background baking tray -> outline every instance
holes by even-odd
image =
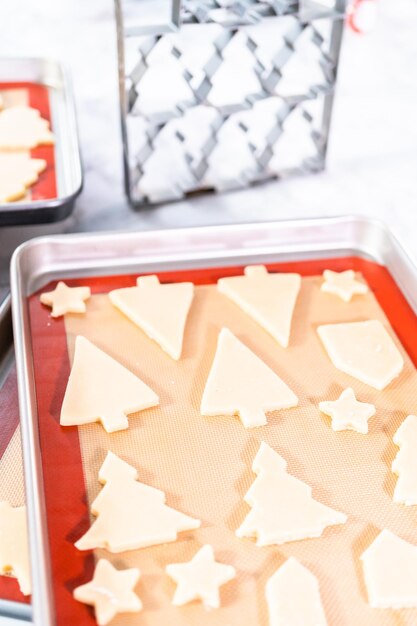
[[[3,294],[0,303],[0,462],[3,457],[8,445],[16,430],[19,420],[17,382],[14,356],[10,299],[10,294]],[[29,604],[29,599],[23,597],[18,588],[17,580],[0,575],[0,625],[18,626],[20,620],[27,621],[31,619],[31,608]],[[12,481],[16,478],[5,471],[3,466],[0,478],[0,485],[7,481]]]
[[[66,218],[72,210],[76,196],[80,193],[82,186],[82,173],[72,88],[67,74],[58,63],[50,59],[0,58],[0,90],[21,88],[27,90],[29,105],[40,110],[43,116],[50,121],[55,137],[55,146],[41,146],[31,151],[34,157],[47,159],[48,165],[46,172],[40,176],[40,180],[33,188],[33,199],[0,204],[0,225],[17,225],[59,221]]]
[[[55,597],[53,593],[40,443],[34,365],[27,297],[50,280],[61,278],[112,276],[114,285],[121,281],[116,276],[154,271],[159,272],[205,268],[204,274],[206,282],[212,282],[218,273],[213,268],[242,265],[259,262],[284,264],[283,270],[295,269],[292,261],[308,260],[309,273],[319,274],[324,265],[319,259],[332,258],[332,268],[341,270],[355,261],[344,257],[368,258],[387,267],[378,269],[378,274],[383,271],[389,290],[374,279],[373,290],[407,352],[416,362],[417,358],[415,340],[409,330],[415,326],[416,296],[416,274],[414,266],[394,238],[378,223],[355,218],[332,219],[300,221],[162,232],[50,237],[31,241],[21,247],[12,260],[12,283],[14,327],[19,381],[19,393],[25,461],[34,585],[33,600],[35,623],[44,626],[55,624]],[[53,551],[55,558],[64,559],[65,543],[61,542],[62,552],[55,540]],[[91,567],[91,558],[83,556],[87,570]],[[84,514],[88,524],[88,509],[84,501]],[[395,311],[401,307],[400,324]],[[49,410],[43,403],[38,410]],[[60,596],[68,595],[68,588]],[[56,574],[54,559],[52,570]],[[57,333],[55,339],[62,342]]]

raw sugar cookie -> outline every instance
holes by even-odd
[[[89,287],[69,287],[62,281],[60,281],[54,290],[49,292],[45,292],[41,294],[40,299],[41,303],[52,308],[52,317],[59,317],[68,313],[84,313],[86,310],[86,306],[85,301],[89,299],[91,295],[91,291]]]
[[[0,573],[14,576],[18,581],[21,591],[25,595],[30,595],[31,591],[31,581],[29,555],[28,534],[26,516],[26,507],[24,506],[14,508],[7,502],[0,502]]]
[[[190,561],[185,563],[171,564],[166,567],[166,572],[177,584],[177,588],[173,600],[173,604],[177,606],[181,606],[194,600],[201,600],[205,608],[210,609],[220,608],[220,598],[219,587],[232,580],[237,575],[234,567],[215,561],[214,552],[211,545],[205,545],[200,549]]]
[[[398,477],[393,498],[394,502],[409,505],[417,505],[417,416],[409,415],[400,426],[396,432],[393,439],[394,443],[400,448],[392,464],[392,470]]]
[[[295,558],[291,557],[278,569],[266,583],[266,597],[269,615],[269,626],[328,626],[320,595],[318,580],[309,570],[298,562]]]
[[[373,404],[357,401],[353,388],[348,388],[343,391],[338,399],[334,401],[323,401],[319,403],[319,410],[332,418],[332,429],[335,431],[350,430],[354,430],[360,433],[364,434],[368,433],[368,420],[376,413],[376,409]]]
[[[233,335],[230,330],[224,328],[220,331],[216,352],[203,395],[201,405],[201,412],[203,416],[238,415],[243,425],[247,428],[265,425],[267,421],[265,412],[294,407],[298,404],[298,398],[280,377],[276,374],[256,355]]]
[[[257,477],[244,498],[252,509],[236,532],[237,537],[245,537],[256,538],[258,546],[277,545],[293,541],[321,536],[327,526],[346,523],[347,515],[330,508],[313,499],[311,487],[288,473],[286,460],[263,441],[253,463],[252,468]]]
[[[170,507],[165,504],[166,498],[164,492],[140,482],[137,479],[138,473],[136,469],[109,451],[99,473],[99,482],[105,485],[91,505],[91,511],[96,518],[89,530],[74,545],[80,550],[88,550],[98,548],[105,548],[111,552],[116,553],[176,541],[178,532],[199,528],[201,522]]]
[[[156,341],[167,354],[177,361],[181,356],[186,319],[194,296],[194,284],[189,282],[160,284],[157,275],[152,275],[137,278],[137,287],[133,287],[114,290],[109,293],[109,297],[112,303],[133,322],[138,326],[152,339]]]
[[[75,599],[83,603],[93,606],[97,623],[100,626],[105,626],[119,613],[135,613],[141,611],[142,607],[142,602],[134,591],[134,589],[140,577],[140,571],[136,568],[121,570],[116,569],[110,562],[105,559],[100,559],[97,564],[91,581],[74,589],[73,594]]]
[[[54,143],[54,136],[50,129],[48,121],[42,118],[38,110],[24,105],[19,105],[3,109],[0,113],[0,150],[29,150],[41,145],[49,145]]]
[[[369,603],[372,608],[391,608],[396,609],[417,607],[417,546],[409,543],[385,528],[360,557],[362,561],[365,581],[368,593]]]
[[[301,275],[293,273],[269,273],[266,267],[262,265],[245,267],[243,276],[229,277],[219,279],[217,284],[218,290],[229,298],[268,332],[284,347],[288,347],[292,320],[295,305],[301,284]]]
[[[0,153],[0,203],[11,202],[24,198],[30,187],[38,181],[40,175],[46,168],[46,161],[42,159],[37,159],[31,158],[29,154],[11,153]]]
[[[383,389],[395,378],[401,373],[404,363],[402,356],[388,332],[379,320],[368,320],[366,321],[331,324],[319,326],[317,331],[330,359],[336,368],[353,377],[379,390]]]
[[[155,392],[129,370],[96,346],[84,337],[78,336],[76,340],[74,358],[61,409],[60,422],[62,426],[81,425],[99,421],[108,433],[128,428],[129,424],[127,416],[159,404],[159,399]]]
[[[334,294],[346,302],[350,301],[354,295],[365,295],[369,290],[366,284],[357,280],[355,277],[355,272],[352,270],[348,270],[341,272],[335,272],[331,270],[325,270],[323,273],[323,278],[324,280],[321,286],[321,290],[327,293]]]

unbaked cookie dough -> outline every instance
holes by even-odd
[[[17,578],[22,594],[27,595],[31,595],[31,582],[27,525],[26,516],[26,507],[24,506],[14,508],[7,502],[0,502],[0,573],[11,575]]]
[[[23,105],[8,107],[0,112],[0,150],[29,150],[41,145],[49,145],[54,143],[54,136],[49,127],[49,122],[41,117],[40,112],[36,109]]]
[[[350,301],[354,295],[365,295],[369,290],[366,284],[357,280],[355,277],[355,272],[352,270],[348,270],[341,272],[335,272],[331,270],[325,270],[323,273],[323,278],[324,280],[321,286],[321,290],[327,293],[334,294],[346,302]]]
[[[220,607],[220,598],[219,587],[235,578],[236,574],[236,569],[232,566],[220,563],[215,560],[213,549],[211,545],[204,545],[194,556],[190,562],[171,564],[166,567],[166,571],[169,577],[173,579],[177,584],[177,588],[172,603],[176,606],[181,606],[195,600],[201,600],[206,609],[215,609]]]
[[[155,392],[129,370],[97,347],[83,336],[77,336],[75,344],[75,354],[61,409],[60,422],[62,426],[82,425],[94,422],[101,422],[105,430],[109,433],[129,428],[128,415],[158,405],[159,399]]]
[[[292,320],[295,305],[301,284],[301,275],[293,273],[268,273],[267,268],[262,265],[245,267],[243,276],[220,278],[217,285],[219,291],[228,297],[267,331],[284,347],[288,347]]]
[[[369,604],[373,608],[388,608],[397,609],[417,607],[417,547],[400,538],[385,528],[360,557],[363,563],[364,577],[368,593]]]
[[[80,550],[103,548],[115,553],[176,541],[178,532],[199,528],[202,522],[165,505],[166,497],[164,492],[140,482],[137,479],[138,473],[136,469],[109,451],[99,473],[99,480],[104,487],[91,505],[91,512],[97,518],[87,532],[74,545]]]
[[[0,203],[11,202],[24,198],[29,188],[38,181],[40,173],[44,171],[47,165],[45,160],[31,158],[29,154],[25,153],[0,153]]]
[[[232,334],[230,330],[223,328],[219,335],[216,353],[207,381],[201,404],[201,412],[203,416],[238,415],[246,428],[261,426],[267,423],[265,412],[294,407],[298,404],[298,398],[279,376],[272,371],[264,362]]]
[[[192,303],[194,292],[194,284],[189,282],[161,284],[156,274],[137,278],[137,287],[133,287],[114,290],[109,293],[109,297],[112,303],[147,334],[150,338],[156,341],[166,353],[174,359],[179,360],[181,356],[186,319]]]
[[[100,559],[97,564],[91,581],[74,589],[73,594],[75,599],[81,602],[94,607],[95,615],[98,626],[105,626],[119,613],[135,613],[141,611],[142,607],[142,603],[140,599],[134,591],[134,589],[140,577],[140,570],[135,568],[120,570],[116,569],[110,562],[105,559]]]
[[[367,320],[367,321],[331,324],[319,326],[317,332],[334,366],[345,373],[379,390],[383,389],[395,378],[401,373],[404,365],[403,359],[391,336],[379,320]]]
[[[320,595],[318,580],[309,570],[298,562],[295,558],[290,557],[267,581],[265,594],[268,606],[269,618],[269,626],[328,626]]]
[[[393,439],[394,443],[400,448],[392,464],[392,470],[398,477],[393,498],[394,502],[409,505],[417,505],[417,416],[413,415],[409,415],[404,421],[396,432]]]
[[[365,434],[368,433],[368,421],[376,412],[375,406],[371,404],[358,401],[352,388],[348,388],[343,391],[338,399],[334,401],[323,401],[319,403],[319,410],[332,418],[332,427],[333,431],[352,430]]]
[[[67,313],[85,313],[86,309],[85,301],[89,299],[91,295],[91,291],[89,287],[69,287],[62,281],[60,281],[54,290],[49,292],[45,292],[41,294],[40,299],[41,303],[52,308],[51,317],[59,317]]]
[[[245,537],[256,538],[258,546],[265,546],[321,536],[325,528],[331,525],[344,524],[347,519],[346,515],[330,508],[313,499],[311,487],[302,481],[287,473],[287,461],[263,441],[253,463],[252,468],[257,477],[244,498],[252,509],[236,532],[237,537]]]

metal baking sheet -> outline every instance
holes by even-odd
[[[58,221],[66,218],[72,210],[76,196],[80,193],[82,186],[82,172],[72,88],[67,72],[55,61],[48,59],[26,58],[0,58],[0,86],[13,84],[16,89],[21,84],[30,90],[30,85],[45,87],[47,91],[52,130],[55,135],[54,157],[56,194],[54,198],[14,202],[0,204],[0,225],[16,225]]]
[[[232,266],[260,262],[271,263],[300,260],[352,256],[367,258],[386,266],[410,305],[413,312],[417,311],[417,279],[416,270],[406,253],[382,224],[358,218],[334,218],[167,231],[158,232],[55,236],[30,241],[19,248],[13,257],[11,272],[14,330],[19,382],[19,394],[24,452],[34,586],[33,591],[33,605],[35,625],[51,626],[55,623],[45,511],[38,430],[34,368],[29,325],[29,314],[26,298],[42,285],[55,278],[132,274],[145,272]]]
[[[16,425],[11,423],[10,408],[13,412],[13,406],[18,412],[17,384],[14,370],[15,362],[14,356],[10,298],[10,293],[3,293],[0,302],[0,422],[2,433],[0,440],[0,459],[4,443],[3,438],[9,438]],[[0,583],[0,625],[7,624],[14,626],[31,619],[31,606],[23,601],[11,600],[16,594],[10,595],[3,589],[1,584],[5,579],[1,576]],[[2,475],[1,480],[10,480],[9,476]],[[3,394],[8,395],[3,402]],[[7,410],[7,415],[2,412]],[[8,421],[3,423],[3,418]]]

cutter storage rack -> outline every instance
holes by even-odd
[[[149,204],[182,198],[189,193],[201,190],[225,190],[243,187],[270,178],[320,171],[324,168],[346,0],[323,0],[315,2],[297,2],[293,0],[201,0],[115,0],[118,35],[120,97],[125,166],[126,190],[132,205]]]

